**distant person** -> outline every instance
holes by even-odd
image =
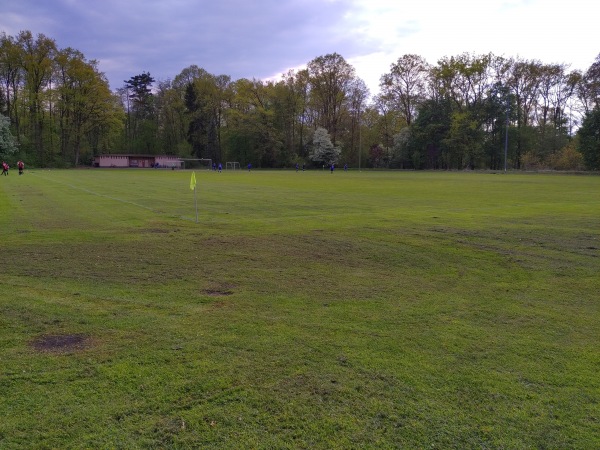
[[[24,170],[24,165],[23,161],[19,160],[17,164],[19,173],[19,175],[22,175]]]
[[[222,171],[222,163],[219,163],[218,166],[218,172],[221,173]]]
[[[248,163],[247,168],[250,173],[252,166],[252,164],[250,163]]]
[[[8,176],[9,166],[7,163],[3,161],[2,166],[3,172],[2,170],[2,175]]]
[[[297,173],[299,169],[299,165],[297,162],[295,166],[296,171]]]
[[[303,163],[302,167],[302,171],[305,171],[305,164]]]
[[[346,163],[344,166],[344,171],[347,171],[348,169],[348,167]]]
[[[212,170],[215,171],[216,171],[217,167],[216,168],[216,163],[213,162],[212,165]]]
[[[334,169],[334,164],[332,163],[330,167],[330,170],[333,175]]]

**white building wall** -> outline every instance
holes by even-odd
[[[99,167],[129,167],[129,156],[111,155],[103,155],[98,157],[97,158]]]

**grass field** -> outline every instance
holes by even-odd
[[[15,171],[0,180],[0,448],[219,448],[296,449],[420,448],[583,449],[600,448],[600,176],[466,173],[275,171],[197,172],[199,222],[195,222],[194,197],[189,188],[190,171],[130,170],[30,171],[20,178]]]

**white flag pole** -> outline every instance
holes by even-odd
[[[196,186],[194,186],[194,197],[195,203],[196,219],[196,223],[198,223],[198,212],[197,199],[196,190]]]
[[[198,215],[197,198],[196,187],[197,183],[196,181],[195,172],[192,172],[191,178],[190,181],[190,187],[194,192],[194,199],[196,214],[196,223],[198,223]]]

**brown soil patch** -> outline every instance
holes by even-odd
[[[83,334],[69,334],[65,335],[43,335],[39,337],[31,343],[32,347],[39,351],[56,352],[64,352],[79,351],[85,349],[90,345],[90,341],[89,337]]]
[[[216,297],[224,296],[228,296],[233,294],[233,291],[228,290],[224,289],[206,289],[202,292],[206,295]]]

